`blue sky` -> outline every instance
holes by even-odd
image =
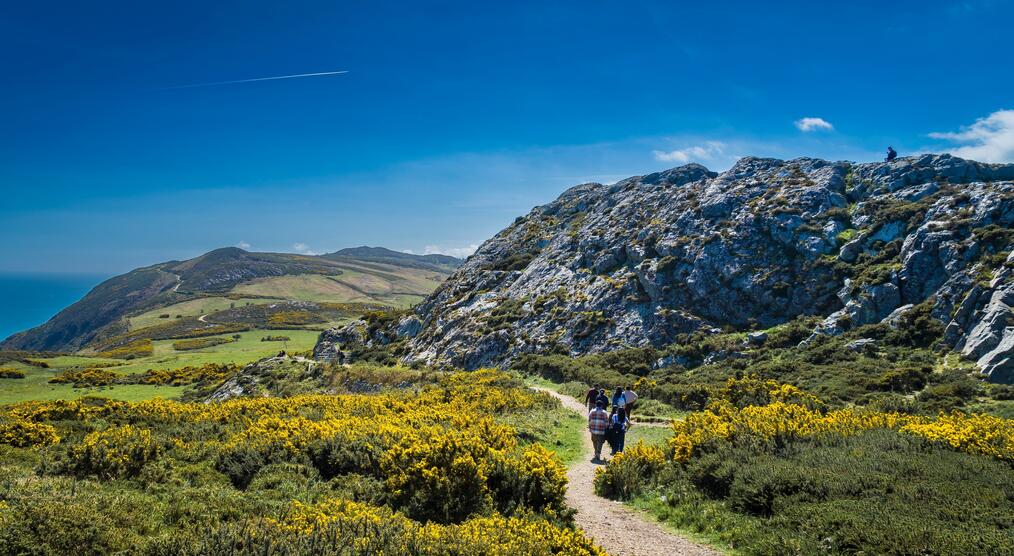
[[[1014,84],[1009,33],[1014,7],[1005,2],[854,2],[834,7],[816,2],[259,2],[42,2],[6,5],[0,24],[0,61],[5,78],[0,93],[0,272],[118,272],[164,260],[187,258],[217,247],[236,244],[254,250],[324,252],[364,243],[420,252],[465,253],[522,214],[580,181],[611,181],[696,160],[720,171],[744,155],[873,160],[891,143],[903,154],[942,149],[993,161],[1014,161]],[[339,70],[347,74],[181,88],[185,85]]]

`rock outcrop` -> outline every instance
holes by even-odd
[[[913,305],[932,303],[932,316],[947,325],[947,344],[979,362],[994,380],[1011,380],[1013,332],[1006,320],[1014,295],[1008,254],[1014,243],[1014,165],[983,164],[945,155],[925,155],[881,163],[858,164],[805,158],[787,161],[745,157],[720,175],[696,164],[627,179],[610,185],[592,183],[575,186],[547,205],[537,207],[489,240],[432,295],[389,331],[364,337],[362,323],[323,334],[316,351],[322,354],[341,352],[344,341],[401,342],[405,361],[473,368],[506,365],[517,355],[528,352],[594,353],[636,346],[666,346],[691,331],[764,329],[802,315],[827,316],[813,334],[839,334],[854,327],[893,318]]]

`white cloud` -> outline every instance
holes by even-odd
[[[423,251],[423,255],[436,254],[448,255],[459,258],[466,258],[475,252],[478,248],[478,244],[473,243],[463,247],[451,247],[436,245],[426,245]]]
[[[310,249],[310,247],[306,244],[301,242],[297,242],[292,245],[292,247],[297,253],[307,255],[317,255],[321,254]]]
[[[959,145],[947,151],[953,155],[978,161],[998,163],[1005,162],[1014,162],[1014,110],[999,110],[983,118],[976,120],[972,125],[963,127],[957,132],[937,132],[928,134],[932,138],[950,141]]]
[[[653,154],[656,160],[668,162],[674,162],[687,163],[693,161],[708,161],[713,160],[723,155],[726,147],[724,143],[717,141],[708,141],[702,145],[698,145],[676,150],[668,151],[664,151],[654,150]]]
[[[827,130],[830,131],[834,129],[831,123],[819,117],[804,117],[794,122],[794,124],[800,131],[807,132],[823,130]]]
[[[238,242],[236,246],[244,250],[248,250],[252,247],[251,246],[248,242],[240,240],[242,241]]]

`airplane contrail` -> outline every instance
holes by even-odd
[[[255,78],[247,79],[223,81],[182,85],[168,87],[168,89],[181,89],[202,87],[253,82],[309,77],[335,75],[348,73],[348,70],[333,71],[310,73]]]

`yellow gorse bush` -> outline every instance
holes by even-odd
[[[765,405],[775,402],[803,405],[812,408],[823,407],[823,402],[819,398],[792,385],[782,383],[769,379],[762,379],[753,374],[742,377],[732,377],[728,379],[723,387],[717,391],[714,397],[720,403],[724,401],[738,407],[742,407],[750,405]]]
[[[912,421],[901,427],[902,432],[916,435],[938,442],[945,443],[957,450],[968,453],[981,454],[1014,462],[1014,421],[984,414],[975,414],[969,415],[958,412],[954,412],[948,415],[941,415],[935,420],[926,422]]]
[[[69,383],[77,387],[100,386],[112,384],[119,377],[116,373],[108,370],[95,368],[89,368],[82,370],[70,370],[64,371],[49,380],[50,383],[62,384]]]
[[[305,504],[299,501],[294,501],[287,516],[279,521],[269,519],[269,523],[280,528],[307,534],[337,522],[342,522],[346,524],[359,523],[379,524],[384,522],[404,528],[409,526],[410,520],[393,512],[387,507],[371,505],[343,499],[329,499],[313,504]]]
[[[689,460],[697,446],[713,440],[729,440],[744,436],[750,436],[768,440],[786,441],[795,438],[829,435],[836,436],[849,436],[873,429],[890,429],[944,443],[964,452],[990,455],[1002,459],[1014,461],[1014,421],[978,414],[969,415],[957,412],[932,418],[851,408],[828,412],[818,411],[799,404],[776,402],[763,406],[750,406],[739,409],[727,402],[711,404],[707,411],[692,414],[673,423],[673,436],[669,444],[674,460],[681,462]]]
[[[148,384],[172,385],[174,386],[187,385],[200,382],[215,382],[223,380],[238,371],[239,367],[235,365],[208,363],[201,366],[189,366],[173,369],[149,369],[142,375],[141,382]]]
[[[244,488],[264,464],[291,461],[311,461],[326,475],[357,473],[379,478],[387,494],[410,514],[444,522],[456,522],[470,515],[529,509],[550,514],[562,512],[566,478],[563,466],[552,453],[538,446],[519,448],[516,430],[495,420],[494,415],[550,407],[554,402],[547,395],[529,391],[508,375],[494,370],[446,375],[438,383],[416,392],[405,391],[372,395],[305,395],[282,398],[239,398],[217,403],[187,403],[157,399],[134,403],[88,398],[76,401],[32,402],[0,408],[0,417],[32,424],[71,421],[104,422],[115,426],[88,434],[82,442],[67,447],[68,468],[76,475],[96,475],[102,478],[130,476],[165,450],[179,450],[178,457],[213,457],[216,468],[226,474],[237,488]]]
[[[147,462],[155,460],[162,451],[162,447],[157,443],[149,430],[128,425],[87,434],[81,444],[73,446],[69,451],[70,463],[76,474],[83,475],[92,474],[107,478],[114,477],[127,477],[136,475]]]
[[[100,417],[129,408],[131,404],[119,401],[86,397],[75,400],[32,401],[6,406],[5,413],[10,417],[37,422],[71,420],[86,420]]]
[[[460,553],[512,556],[520,554],[535,555],[605,556],[604,552],[578,530],[560,527],[545,520],[531,516],[519,517],[507,517],[497,514],[486,517],[473,517],[458,524],[446,525],[433,523],[419,524],[388,508],[341,499],[331,499],[312,504],[294,502],[288,514],[280,520],[269,520],[268,526],[308,535],[332,526],[347,531],[355,531],[353,542],[357,549],[367,551],[373,548],[384,548],[389,538],[397,538],[405,553],[420,554],[437,554]]]
[[[47,446],[58,443],[60,439],[54,427],[47,424],[34,422],[22,419],[14,419],[4,422],[0,422],[0,444],[4,444],[17,447]]]
[[[667,460],[663,448],[640,441],[612,457],[607,467],[598,467],[594,480],[596,491],[601,494],[620,499],[628,499],[639,493],[644,484],[644,478],[654,476],[662,470]]]

